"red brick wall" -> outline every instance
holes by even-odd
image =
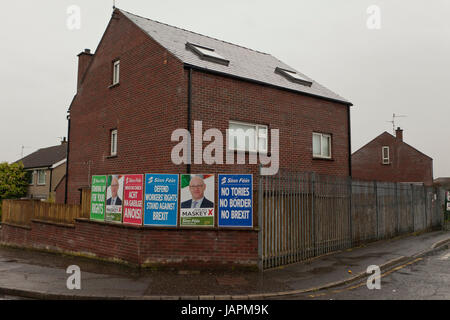
[[[171,141],[171,133],[178,128],[187,128],[188,72],[179,61],[119,13],[119,19],[112,20],[97,50],[92,64],[71,107],[71,121],[68,183],[68,203],[79,203],[79,188],[89,185],[90,175],[100,174],[157,172],[162,173],[185,173],[187,165],[176,166],[171,161],[171,150],[177,143]],[[219,128],[225,134],[229,119],[268,125],[270,129],[280,129],[280,167],[295,171],[314,171],[319,173],[345,176],[349,174],[348,106],[269,87],[193,70],[192,81],[192,104],[191,129],[195,120],[203,120],[203,131],[212,128]],[[332,134],[332,160],[312,160],[312,131]],[[192,173],[257,173],[258,165],[193,165]],[[120,86],[109,88],[112,75],[112,60],[121,57]],[[110,159],[110,130],[118,128],[118,156]]]
[[[78,188],[89,185],[90,175],[110,173],[143,173],[148,171],[169,172],[181,171],[170,160],[171,144],[170,139],[172,131],[186,124],[187,104],[186,99],[187,80],[181,63],[120,14],[120,19],[112,19],[96,52],[91,65],[71,107],[71,118],[68,185],[68,203],[79,203],[80,196]],[[112,81],[112,61],[120,57],[120,85],[109,89]],[[118,129],[118,156],[110,159],[110,133],[111,129]]]
[[[191,267],[204,268],[208,267],[227,268],[231,266],[246,267],[256,267],[258,260],[258,234],[254,231],[224,230],[161,229],[127,226],[94,222],[86,220],[78,220],[73,227],[35,221],[32,221],[31,228],[24,228],[3,224],[0,233],[0,242],[34,248],[85,254],[107,259],[119,259],[133,264],[159,266]]]
[[[202,120],[204,131],[210,128],[218,128],[224,133],[228,128],[230,120],[267,125],[269,129],[279,129],[280,141],[280,167],[292,171],[312,171],[323,174],[345,176],[349,174],[348,121],[347,123],[348,107],[341,104],[328,101],[253,83],[241,81],[194,70],[192,78],[192,120]],[[312,159],[312,132],[328,133],[332,135],[332,160],[326,160]],[[249,165],[247,160],[245,165],[216,165],[212,171],[220,173],[249,172],[257,174],[259,165]],[[211,165],[192,165],[193,172],[200,172],[211,171]],[[203,147],[207,146],[210,142],[204,142]]]
[[[19,246],[24,246],[22,247],[30,246],[32,242],[31,238],[31,228],[11,226],[3,223],[0,230],[0,242],[3,243],[11,244]]]
[[[422,182],[430,186],[433,184],[433,160],[390,134],[385,132],[357,151],[352,156],[352,174],[355,179],[397,182]],[[382,146],[389,146],[390,152],[390,164],[384,165],[382,162]]]

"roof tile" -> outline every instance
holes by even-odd
[[[288,89],[334,100],[347,104],[351,104],[349,101],[321,85],[309,77],[270,55],[203,35],[145,18],[120,10],[123,14],[157,42],[160,44],[184,63],[201,68],[223,73],[242,78],[253,80]],[[230,62],[228,66],[202,59],[197,55],[186,47],[187,42],[211,48]],[[275,72],[276,67],[294,71],[313,83],[310,87],[290,81],[281,75]]]
[[[15,163],[22,162],[25,168],[32,168],[49,167],[56,163],[60,162],[66,158],[67,147],[67,143],[59,145],[40,149],[34,152],[19,160]]]

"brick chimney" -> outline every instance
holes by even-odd
[[[396,138],[400,140],[401,141],[403,141],[403,130],[399,127],[397,127],[396,132]]]
[[[79,88],[81,84],[86,71],[94,55],[94,54],[91,53],[90,49],[85,49],[84,51],[79,54],[78,55],[78,74],[77,89]]]

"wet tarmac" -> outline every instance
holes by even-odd
[[[401,265],[388,272],[382,277],[380,283],[381,289],[368,289],[366,279],[360,283],[307,294],[295,295],[283,298],[283,299],[304,300],[450,300],[450,250],[448,245],[419,260],[414,263]]]
[[[159,270],[138,268],[81,257],[5,247],[0,247],[0,287],[4,287],[61,294],[105,296],[190,296],[213,295],[239,295],[280,292],[307,289],[338,281],[347,280],[359,273],[365,272],[370,264],[380,265],[390,260],[412,255],[430,248],[433,243],[440,240],[450,238],[450,233],[433,232],[416,236],[410,236],[399,239],[381,241],[357,248],[341,251],[311,260],[261,272],[249,271],[184,270]],[[78,265],[81,271],[81,290],[68,290],[66,284],[68,276],[66,270],[69,265]]]

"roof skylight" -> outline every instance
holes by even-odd
[[[299,83],[306,86],[310,86],[312,85],[312,81],[311,81],[299,74],[294,71],[292,71],[284,69],[277,67],[275,70],[275,72],[280,74],[284,76],[289,80]]]
[[[228,60],[216,52],[215,51],[214,49],[187,42],[186,47],[191,50],[198,55],[201,59],[210,61],[214,62],[228,66],[229,62],[229,60]]]

